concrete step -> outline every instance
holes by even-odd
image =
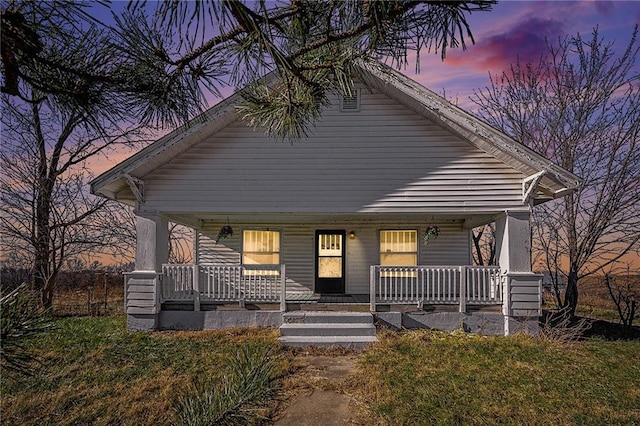
[[[355,349],[362,349],[372,344],[378,340],[375,336],[280,336],[280,341],[284,346],[291,347],[309,347],[309,346],[325,348],[332,347],[341,347]]]
[[[351,312],[329,311],[324,311],[320,312],[316,311],[296,311],[294,312],[288,312],[284,314],[283,321],[285,323],[300,323],[311,324],[316,323],[353,324],[357,323],[366,324],[373,324],[373,315],[369,312]]]
[[[369,312],[325,311],[298,311],[285,313],[283,323],[280,329],[280,342],[285,346],[305,347],[309,346],[320,347],[329,347],[336,346],[350,348],[363,348],[376,341],[376,329],[373,323],[373,315]]]
[[[280,328],[280,332],[281,336],[376,336],[376,327],[371,323],[367,324],[363,323],[284,323]]]

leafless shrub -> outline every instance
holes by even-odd
[[[615,305],[625,333],[631,328],[636,315],[636,299],[638,295],[637,282],[634,286],[634,281],[630,274],[619,277],[606,274],[603,280],[611,298]]]
[[[544,318],[539,331],[539,335],[542,339],[563,343],[572,343],[581,340],[585,334],[591,327],[590,319],[574,317],[571,310],[568,306],[556,311],[547,313]]]

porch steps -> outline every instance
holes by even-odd
[[[284,346],[293,347],[332,347],[363,348],[377,341],[376,334],[376,329],[373,323],[372,313],[327,311],[320,312],[314,311],[298,311],[284,314],[284,321],[280,329],[280,341]]]

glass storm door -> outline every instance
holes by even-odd
[[[320,230],[316,232],[316,282],[315,291],[318,293],[344,294],[345,290],[345,231],[330,231]]]

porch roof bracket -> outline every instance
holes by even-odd
[[[130,189],[134,195],[138,203],[143,203],[144,199],[144,181],[140,179],[126,173],[122,175],[126,181]]]
[[[522,183],[522,200],[524,204],[528,204],[531,200],[535,193],[539,183],[543,177],[547,172],[543,170],[539,172],[525,178]]]
[[[554,192],[554,198],[559,198],[569,194],[574,191],[573,189],[564,187],[566,188],[563,188]]]

